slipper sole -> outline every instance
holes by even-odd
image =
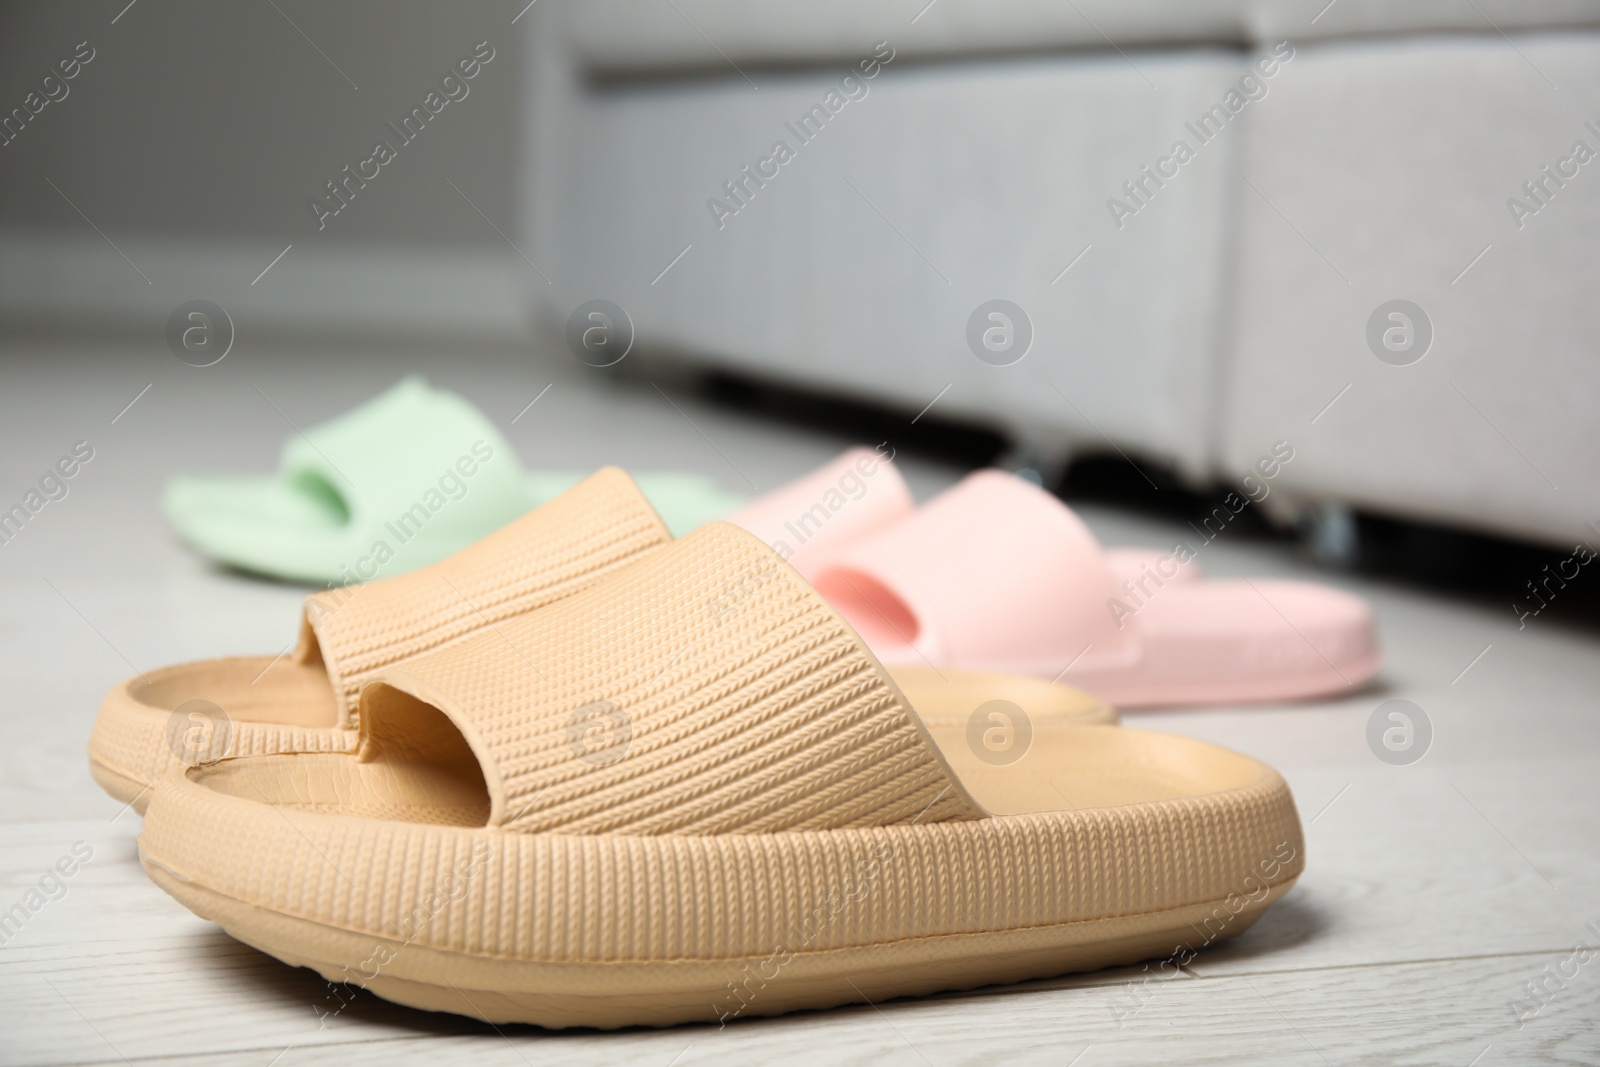
[[[1295,877],[1269,886],[1265,895],[1236,909],[1227,897],[1168,910],[983,933],[904,939],[839,950],[795,953],[775,973],[772,953],[712,960],[680,959],[664,962],[561,962],[487,958],[379,938],[262,908],[190,883],[146,856],[145,869],[156,884],[195,914],[217,923],[231,936],[290,965],[312,969],[329,982],[355,984],[382,998],[416,1009],[470,1016],[494,1024],[532,1024],[551,1029],[661,1027],[697,1022],[726,1024],[737,1019],[966,990],[1091,971],[1166,957],[1185,963],[1191,952],[1241,935],[1298,881]],[[730,995],[730,978],[746,979],[757,978]],[[369,977],[377,958],[393,960]]]
[[[700,835],[518,833],[489,828],[483,792],[413,764],[330,755],[229,760],[169,776],[159,784],[140,842],[141,860],[154,881],[191,910],[281,960],[416,1007],[549,1027],[659,1025],[733,1018],[1031,979],[1192,952],[1241,933],[1304,869],[1304,843],[1292,796],[1281,776],[1255,761],[1192,739],[1123,728],[1036,722],[1030,748],[1017,763],[994,766],[952,725],[929,728],[964,785],[987,809],[1019,812],[978,820],[833,830]]]

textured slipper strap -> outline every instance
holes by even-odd
[[[836,829],[983,817],[889,677],[833,609],[771,550],[741,528],[715,522],[579,594],[381,674],[362,694],[363,758],[376,758],[391,748],[441,752],[465,739],[484,774],[491,801],[490,824],[522,832],[696,834]]]
[[[574,594],[671,539],[664,525],[627,473],[608,467],[563,494],[450,557],[420,570],[362,585],[327,590],[307,597],[296,658],[299,663],[322,662],[341,702],[341,725],[351,726],[361,687],[379,670],[485,630],[491,633],[505,620]]]
[[[879,654],[895,662],[946,664],[970,668],[1055,675],[1076,660],[1083,667],[1114,668],[1134,661],[1139,653],[1138,630],[1123,623],[1109,603],[1118,595],[1096,539],[1078,517],[1053,496],[1007,473],[991,470],[972,474],[902,521],[848,549],[814,581]]]

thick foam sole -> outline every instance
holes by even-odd
[[[149,784],[123,774],[91,756],[89,763],[89,768],[92,779],[109,795],[114,799],[125,804],[131,804],[138,813],[142,814],[148,804]]]
[[[789,1011],[1050,976],[1190,952],[1240,932],[1302,873],[1304,844],[1291,793],[1282,778],[1256,761],[1192,739],[1118,727],[1057,722],[1034,723],[1026,749],[1004,754],[973,742],[969,727],[929,725],[930,737],[990,818],[830,830],[715,834],[522,833],[491,828],[485,786],[450,767],[411,760],[318,754],[226,760],[158,782],[140,841],[141,858],[152,879],[190,909],[281,960],[416,1007],[553,1027],[659,1025]]]
[[[1203,948],[1243,933],[1294,884],[1294,878],[1270,887],[1256,901],[1237,897],[1156,912],[993,932],[891,941],[836,950],[711,960],[631,961],[529,961],[480,957],[356,933],[251,905],[186,881],[147,856],[144,865],[154,882],[196,914],[216,922],[235,938],[292,965],[313,969],[329,981],[357,984],[386,999],[415,1008],[472,1016],[495,1024],[526,1023],[549,1028],[663,1026],[697,1022],[726,1024],[736,1019],[1024,981],[1172,957],[1181,964]]]
[[[1288,677],[1266,678],[1243,677],[1208,681],[1161,681],[1110,678],[1087,679],[1112,695],[1107,698],[1123,708],[1149,708],[1294,702],[1318,699],[1331,700],[1359,693],[1376,675],[1382,660],[1381,652],[1374,652],[1361,658]]]

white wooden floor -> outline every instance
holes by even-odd
[[[318,1019],[338,1005],[323,980],[239,945],[149,885],[135,860],[139,818],[99,793],[86,772],[83,749],[101,692],[136,669],[224,653],[273,653],[292,637],[300,591],[212,570],[172,541],[156,509],[160,484],[174,470],[268,470],[290,425],[315,423],[419,368],[479,401],[504,425],[552,379],[553,389],[509,430],[525,460],[566,468],[601,464],[706,470],[732,489],[767,488],[832,455],[845,441],[747,420],[679,397],[680,413],[649,388],[614,390],[527,356],[269,352],[242,346],[215,368],[188,369],[160,348],[89,351],[10,343],[0,353],[0,503],[7,507],[77,440],[91,441],[95,459],[0,554],[0,913],[20,901],[65,854],[93,854],[0,950],[0,1062],[26,1064],[185,1062],[298,1065],[424,1062],[713,1064],[792,1063],[926,1064],[1379,1063],[1478,1065],[1600,1062],[1600,954],[1572,950],[1600,940],[1600,634],[1546,614],[1519,632],[1511,608],[1359,579],[1331,579],[1375,601],[1389,657],[1378,688],[1319,705],[1134,714],[1130,722],[1213,740],[1274,763],[1291,780],[1307,827],[1308,868],[1299,886],[1244,937],[1204,953],[1172,981],[1149,981],[1136,969],[731,1025],[605,1034],[496,1028],[393,1006],[362,993],[324,1025]],[[1366,718],[1381,701],[1411,699],[1434,723],[1432,750],[1416,765],[1387,766],[1367,749]],[[1314,575],[1287,547],[1224,538],[1203,549],[1202,564],[1215,575]],[[1095,507],[1085,514],[1107,542],[1160,545],[1185,532],[1179,525]],[[907,463],[920,496],[947,484],[954,471]]]

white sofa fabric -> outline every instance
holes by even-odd
[[[1226,199],[1240,138],[1218,136],[1118,229],[1105,203],[1146,164],[1158,163],[1188,122],[1222,97],[1236,74],[1232,58],[1216,52],[1146,58],[1139,66],[1162,90],[1114,56],[1067,62],[1046,59],[947,71],[888,68],[805,144],[792,131],[839,79],[814,72],[763,78],[760,91],[729,92],[719,85],[684,85],[668,93],[619,91],[581,100],[574,116],[587,144],[584,166],[565,187],[554,241],[571,303],[603,295],[629,310],[643,343],[694,354],[696,360],[804,385],[822,383],[917,411],[938,397],[938,413],[995,421],[1044,445],[1106,447],[1102,432],[1202,473],[1214,422],[1214,347],[1224,279]],[[997,297],[1019,304],[1033,324],[1033,348],[1015,365],[995,366],[977,360],[966,342],[966,321],[979,304]],[[783,139],[796,154],[760,187],[740,172],[758,164]],[[735,203],[723,183],[743,180],[744,204],[730,217],[706,205]],[[655,285],[651,280],[686,247],[689,252]]]
[[[1600,26],[1600,0],[1147,2],[938,0],[932,5],[635,0],[548,1],[528,13],[533,112],[525,221],[530,246],[550,277],[539,304],[555,325],[582,301],[605,297],[630,312],[642,351],[888,402],[912,415],[926,407],[1002,427],[1047,454],[1116,450],[1164,462],[1195,482],[1237,478],[1281,439],[1296,449],[1276,483],[1270,509],[1283,519],[1328,502],[1568,545],[1600,518],[1600,423],[1591,417],[1600,383],[1591,354],[1600,205],[1600,161],[1587,165],[1518,229],[1505,205],[1546,163],[1557,167],[1600,112],[1600,34],[1570,27]],[[1380,362],[1364,339],[1370,313],[1392,298],[1424,306],[1437,332],[1427,357],[1406,368]],[[1034,346],[1019,363],[994,367],[967,349],[968,316],[996,297],[1018,303],[1033,322]],[[832,93],[838,106],[811,138],[794,125]],[[1194,158],[1172,162],[1179,140]],[[880,56],[870,80],[858,64]],[[780,139],[791,157],[771,162]]]
[[[1503,41],[1484,37],[1381,42],[1307,49],[1271,104],[1254,113],[1244,172],[1251,185],[1240,199],[1237,294],[1222,453],[1228,470],[1243,470],[1275,439],[1295,441],[1298,456],[1277,481],[1285,500],[1338,501],[1381,512],[1477,528],[1572,548],[1578,539],[1600,546],[1600,421],[1600,252],[1600,33]],[[1395,367],[1375,357],[1365,338],[1367,320],[1378,306],[1396,298],[1420,305],[1433,325],[1432,348],[1415,363]],[[1546,204],[1531,217],[1509,209],[1508,200],[1533,205],[1523,183],[1543,178]],[[1571,158],[1580,140],[1596,154],[1586,165]],[[1565,161],[1570,177],[1542,177]]]
[[[713,0],[586,0],[573,8],[566,38],[585,72],[607,75],[722,68],[728,64],[810,64],[852,58],[862,42],[890,38],[908,59],[968,57],[1003,53],[1210,45],[1250,48],[1287,38],[1300,41],[1351,36],[1478,33],[1600,25],[1600,0],[1305,0],[980,0]]]

